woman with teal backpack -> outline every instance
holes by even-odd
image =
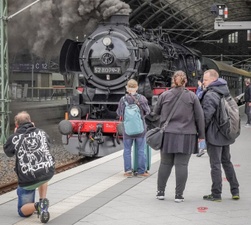
[[[134,140],[135,142],[138,155],[138,167],[136,173],[138,177],[145,177],[149,175],[149,173],[146,173],[146,166],[145,147],[146,143],[145,136],[146,130],[146,125],[144,117],[150,113],[150,108],[147,101],[146,97],[142,95],[137,93],[138,88],[138,84],[136,80],[130,79],[127,84],[126,88],[127,94],[120,99],[117,111],[118,116],[122,117],[124,121],[126,105],[133,105],[137,104],[139,106],[141,113],[141,118],[138,119],[143,121],[143,126],[144,128],[142,132],[137,134],[131,133],[130,130],[126,130],[124,125],[123,132],[123,137],[124,151],[123,155],[124,161],[124,172],[125,170],[124,176],[128,177],[132,177],[133,175],[131,155],[131,151]]]

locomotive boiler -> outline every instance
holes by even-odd
[[[160,29],[146,31],[140,25],[129,28],[129,15],[114,15],[106,21],[101,22],[93,33],[85,37],[83,41],[66,40],[61,50],[60,57],[60,71],[64,78],[66,86],[71,87],[73,91],[69,99],[67,119],[60,121],[59,127],[65,147],[70,153],[94,157],[103,156],[119,150],[123,149],[123,143],[121,140],[121,132],[117,128],[121,118],[118,118],[116,114],[117,105],[121,97],[125,95],[125,87],[128,80],[132,78],[136,79],[139,84],[138,92],[146,96],[152,108],[156,102],[159,94],[168,89],[171,85],[171,77],[174,71],[178,70],[182,70],[186,72],[188,79],[188,87],[195,90],[198,78],[201,76],[201,66],[200,55],[197,51],[171,41],[168,35]],[[154,118],[148,118],[149,123],[154,122]]]

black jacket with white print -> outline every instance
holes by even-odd
[[[54,174],[55,166],[55,162],[53,157],[50,152],[50,141],[49,137],[46,132],[40,129],[36,128],[33,124],[29,122],[22,125],[17,128],[16,132],[9,137],[4,145],[4,151],[7,156],[10,157],[16,156],[16,160],[15,171],[18,177],[18,183],[20,187],[24,187],[36,184],[36,183],[44,181],[51,179]]]

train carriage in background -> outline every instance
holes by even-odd
[[[219,61],[215,61],[215,60],[204,57],[202,57],[203,70],[211,69],[215,69],[219,74],[219,76],[227,81],[230,92],[232,96],[236,97],[236,100],[239,105],[243,104],[243,93],[245,89],[245,85],[244,80],[246,78],[251,78],[251,72],[246,71],[229,65],[223,62]]]
[[[116,114],[117,105],[121,97],[125,95],[125,86],[128,80],[132,78],[136,79],[139,84],[139,88],[138,92],[146,96],[152,108],[155,104],[159,95],[171,86],[171,78],[175,70],[182,70],[187,73],[188,81],[187,87],[194,92],[197,86],[197,81],[202,77],[202,64],[200,52],[177,43],[172,42],[167,34],[160,29],[156,30],[145,31],[140,25],[129,28],[129,15],[114,15],[106,21],[101,22],[92,34],[86,36],[83,41],[66,40],[61,50],[60,59],[60,71],[64,78],[66,86],[73,87],[73,93],[69,100],[67,119],[60,122],[59,127],[64,145],[67,150],[72,153],[93,157],[103,156],[119,150],[123,149],[123,143],[121,140],[121,132],[116,128],[120,121]],[[149,116],[147,120],[149,127],[156,122],[154,117]]]

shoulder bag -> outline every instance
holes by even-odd
[[[156,150],[160,150],[162,146],[163,142],[164,135],[165,129],[165,128],[168,124],[176,109],[178,105],[179,101],[179,99],[180,101],[182,94],[183,96],[184,90],[180,95],[174,106],[171,111],[166,121],[162,127],[157,127],[150,130],[146,132],[146,142],[152,149]]]

